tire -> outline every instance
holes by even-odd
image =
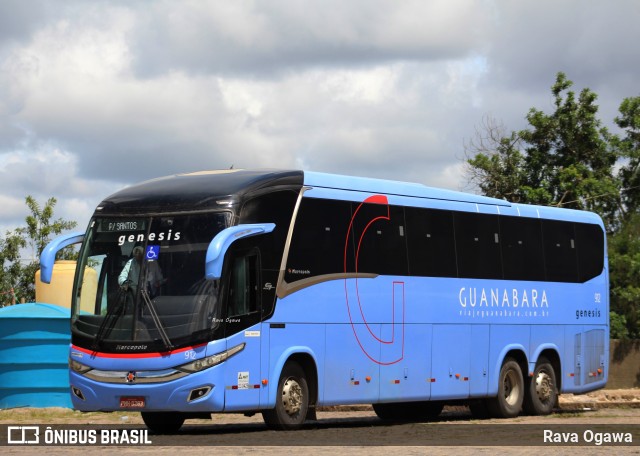
[[[423,402],[393,403],[372,404],[374,411],[379,418],[386,421],[409,422],[413,422],[428,421],[438,417],[444,407],[444,403],[435,401],[425,401]]]
[[[142,418],[146,426],[155,434],[172,434],[178,432],[181,427],[184,423],[185,419],[180,413],[174,412],[141,412]]]
[[[547,415],[551,413],[557,402],[558,396],[555,371],[550,362],[545,357],[540,357],[536,365],[533,377],[528,381],[528,385],[524,401],[524,409],[526,413],[533,415]]]
[[[292,362],[288,362],[284,367],[279,380],[278,385],[275,408],[270,410],[262,411],[264,421],[269,428],[277,430],[293,430],[300,429],[304,423],[309,409],[310,398],[309,397],[309,390],[304,371],[299,364]]]
[[[525,387],[522,372],[517,362],[511,358],[506,358],[501,368],[498,381],[498,393],[497,397],[487,400],[487,407],[491,416],[497,418],[512,418],[518,416],[521,410],[525,394]]]
[[[377,416],[381,419],[387,421],[396,421],[398,418],[398,409],[397,404],[372,404],[373,409]]]

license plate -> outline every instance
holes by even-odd
[[[124,409],[133,408],[145,408],[145,401],[144,397],[120,397],[120,408],[126,408]]]

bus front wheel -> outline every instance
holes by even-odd
[[[284,367],[279,380],[276,396],[276,404],[273,409],[264,411],[262,414],[265,422],[269,428],[279,430],[293,430],[301,428],[306,418],[309,406],[309,390],[304,371],[299,364],[292,362],[288,362]]]
[[[521,410],[524,398],[525,392],[524,382],[522,372],[518,363],[513,358],[506,358],[502,366],[499,374],[498,393],[497,397],[487,401],[487,406],[491,416],[498,418],[512,418],[518,416]]]
[[[145,425],[154,433],[159,434],[169,434],[176,433],[181,428],[184,423],[185,419],[180,413],[168,412],[140,412]]]
[[[534,415],[547,415],[551,413],[557,401],[557,397],[556,378],[554,369],[550,362],[542,356],[538,361],[532,378],[530,380],[524,403],[524,410],[528,413]]]

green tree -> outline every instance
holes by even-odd
[[[52,237],[77,226],[77,222],[64,220],[60,218],[53,220],[54,208],[57,202],[55,198],[49,198],[42,209],[33,196],[27,196],[25,202],[31,213],[25,218],[26,226],[18,228],[11,232],[7,232],[6,238],[0,241],[0,257],[2,268],[0,279],[1,292],[5,295],[13,291],[18,298],[27,301],[35,301],[35,274],[39,267],[39,257],[42,251]],[[60,252],[58,257],[62,259],[74,259],[76,254],[72,246]],[[30,246],[32,256],[26,262],[20,259],[21,250]]]
[[[20,282],[22,274],[22,267],[20,261],[20,250],[26,246],[26,242],[23,236],[19,233],[15,231],[7,231],[5,239],[0,239],[0,305],[15,303],[16,294],[15,289]]]
[[[621,196],[625,210],[619,223],[619,228],[615,234],[609,237],[609,253],[611,296],[611,335],[620,338],[640,338],[640,97],[625,98],[619,108],[620,116],[615,118],[615,122],[623,131],[623,138],[615,138],[620,157],[624,160],[618,175],[621,182]]]
[[[486,195],[505,199],[512,202],[557,206],[594,211],[602,217],[609,233],[608,242],[610,289],[611,337],[640,339],[640,97],[625,99],[620,106],[620,115],[614,119],[623,132],[622,138],[608,132],[597,117],[596,93],[584,88],[578,96],[570,89],[573,84],[564,73],[558,73],[552,88],[555,110],[549,114],[535,108],[530,109],[526,117],[530,127],[521,131],[508,134],[500,123],[485,118],[474,139],[465,145],[468,180]],[[620,164],[620,171],[615,174],[614,165]]]
[[[621,156],[628,160],[621,168],[619,174],[622,184],[623,189],[622,194],[627,213],[633,214],[640,210],[640,97],[634,97],[624,99],[619,108],[620,116],[615,118],[616,124],[624,131],[625,135],[619,142],[618,146]]]
[[[476,129],[475,137],[466,144],[464,148],[467,152],[471,151],[472,157],[467,156],[468,161],[467,173],[470,182],[478,186],[484,195],[507,200],[513,202],[523,202],[526,197],[522,192],[522,183],[527,179],[524,170],[524,156],[518,147],[521,142],[520,138],[516,132],[507,135],[504,125],[485,115],[480,129]]]
[[[618,326],[611,326],[612,337],[621,338],[640,338],[640,288],[640,214],[636,213],[626,219],[618,232],[608,237],[609,253],[610,283],[610,306],[612,317],[612,322],[616,322]]]
[[[25,202],[31,213],[25,219],[27,227],[18,229],[26,237],[28,245],[32,248],[34,262],[40,255],[44,248],[50,241],[52,236],[60,234],[64,231],[72,229],[77,226],[77,222],[73,221],[68,221],[61,219],[52,220],[54,208],[57,203],[56,198],[52,197],[48,199],[43,208],[41,208],[37,201],[31,196],[27,196]],[[69,255],[68,249],[61,255]]]
[[[609,227],[614,227],[617,215],[621,208],[619,193],[620,182],[614,175],[614,168],[618,155],[612,144],[613,137],[602,125],[597,116],[596,94],[587,88],[583,89],[577,98],[575,92],[569,90],[573,84],[564,73],[558,73],[554,84],[551,89],[554,99],[555,111],[549,114],[535,108],[531,109],[526,117],[530,128],[508,134],[495,134],[485,127],[487,142],[473,141],[466,146],[468,179],[488,195],[503,198],[513,202],[557,206],[595,211],[601,215]]]

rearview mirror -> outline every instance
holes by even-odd
[[[274,223],[265,223],[263,224],[247,224],[239,225],[227,228],[216,235],[208,247],[205,262],[205,276],[207,280],[213,280],[220,279],[225,255],[232,243],[239,239],[272,232],[276,226]]]
[[[40,256],[40,281],[49,284],[51,281],[54,262],[58,251],[70,245],[80,243],[84,240],[85,234],[80,232],[63,234],[55,238],[50,242],[47,245],[43,250]]]

